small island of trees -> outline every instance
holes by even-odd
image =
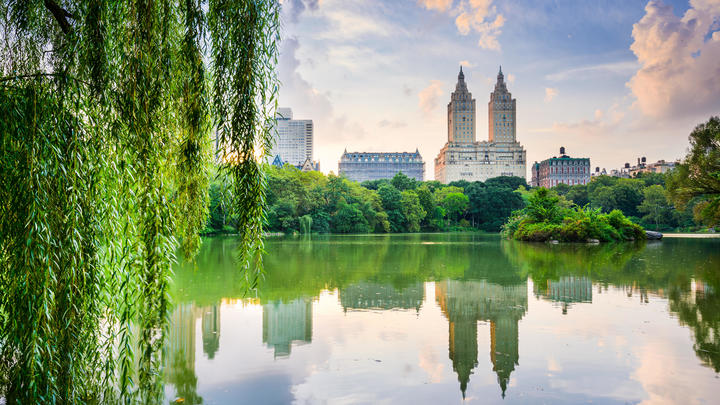
[[[645,232],[642,227],[629,220],[621,211],[616,209],[606,214],[602,213],[601,209],[588,206],[580,207],[561,198],[554,192],[544,188],[538,188],[531,193],[526,207],[516,212],[503,227],[502,234],[509,238],[526,241],[544,241],[555,240],[565,242],[573,242],[600,241],[609,242],[645,239]]]

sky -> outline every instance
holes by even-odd
[[[315,128],[314,155],[324,173],[336,172],[342,151],[398,152],[419,150],[426,164],[425,179],[434,179],[434,159],[447,140],[447,106],[462,64],[468,88],[477,102],[476,140],[488,140],[487,103],[501,65],[511,94],[517,101],[517,139],[527,150],[527,165],[557,155],[562,145],[572,157],[590,157],[592,167],[615,169],[644,155],[649,161],[682,159],[689,147],[688,136],[695,126],[720,113],[720,0],[661,1],[627,0],[517,0],[282,0],[282,39],[279,64],[280,106],[292,108],[295,119],[313,119]]]

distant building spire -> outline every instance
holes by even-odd
[[[456,85],[456,92],[467,92],[467,86],[464,79],[464,74],[462,69],[462,65],[460,65],[460,70],[458,76],[458,81]]]

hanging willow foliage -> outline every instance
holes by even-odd
[[[221,171],[231,181],[241,236],[240,263],[251,287],[259,274],[265,181],[258,161],[269,148],[271,122],[276,106],[279,3],[275,0],[133,0],[120,2],[105,0],[7,0],[0,3],[0,289],[0,397],[11,403],[156,403],[162,401],[162,351],[169,307],[168,284],[176,248],[189,258],[197,252],[207,216],[211,134],[217,133]]]

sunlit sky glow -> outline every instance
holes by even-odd
[[[487,102],[500,64],[518,104],[517,138],[528,152],[528,164],[553,156],[562,145],[571,156],[591,158],[591,166],[612,169],[645,155],[649,161],[679,159],[688,148],[687,136],[697,124],[720,112],[720,0],[626,1],[529,0],[509,1],[477,0],[284,0],[280,65],[280,106],[293,108],[294,118],[315,120],[315,156],[324,172],[337,172],[337,163],[345,147],[350,151],[414,151],[417,146],[426,163],[426,179],[433,179],[435,157],[447,139],[447,106],[461,63],[471,92],[477,100],[477,140],[487,140]]]

